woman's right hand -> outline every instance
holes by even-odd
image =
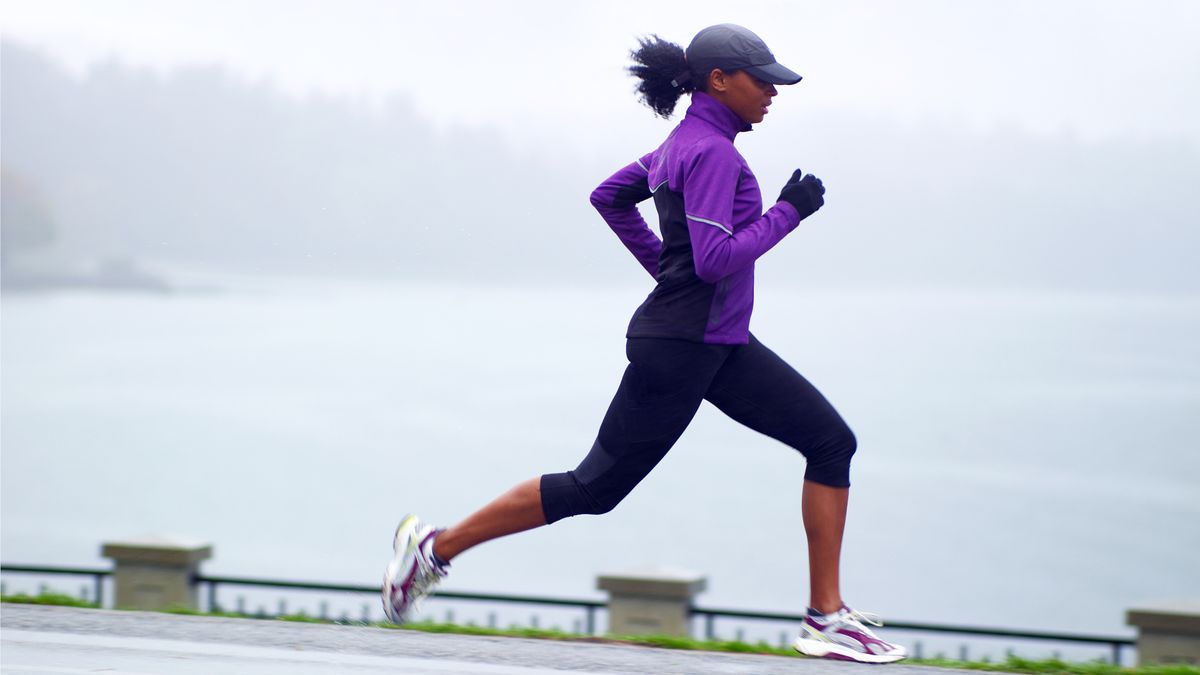
[[[785,201],[792,205],[798,212],[802,221],[823,206],[825,189],[821,180],[812,174],[804,174],[802,170],[797,168],[782,190],[778,201]]]

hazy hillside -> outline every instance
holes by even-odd
[[[109,62],[76,79],[37,52],[5,42],[2,55],[2,161],[6,171],[50,213],[53,250],[70,261],[118,257],[248,271],[325,272],[502,281],[560,280],[637,284],[642,274],[586,202],[592,186],[644,148],[614,148],[614,161],[595,166],[549,150],[532,160],[481,129],[440,134],[399,97],[382,112],[346,99],[287,97],[265,83],[246,82],[216,67],[179,70],[165,76]],[[830,188],[828,208],[764,259],[760,273],[773,281],[812,285],[1040,286],[1070,288],[1191,291],[1200,290],[1200,276],[1193,271],[1200,211],[1191,194],[1200,176],[1200,155],[1190,146],[1124,144],[1086,145],[1064,138],[1033,138],[1016,130],[983,135],[930,125],[909,127],[815,112],[804,122],[805,138],[790,138],[782,125],[738,141],[762,179],[764,196],[770,203],[795,159],[785,148],[804,147],[805,168],[818,169]]]
[[[38,54],[6,44],[3,49],[3,163],[48,197],[58,230],[57,246],[73,255],[118,255],[213,264],[247,270],[328,271],[414,275],[532,277],[552,253],[559,258],[559,270],[590,266],[591,245],[611,238],[586,201],[591,179],[574,182],[552,167],[533,166],[515,159],[499,141],[477,132],[438,136],[400,100],[381,114],[358,109],[350,102],[320,99],[294,101],[263,85],[239,81],[217,68],[177,71],[168,79],[112,64],[94,69],[84,81],[76,81]]]

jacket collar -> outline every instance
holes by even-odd
[[[696,91],[692,93],[692,101],[686,113],[687,118],[694,117],[707,123],[732,141],[738,132],[752,130],[752,125],[744,121],[730,109],[703,91]]]

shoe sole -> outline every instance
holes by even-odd
[[[906,658],[908,654],[869,654],[855,651],[847,647],[818,640],[798,638],[793,645],[796,650],[805,655],[815,657],[854,661],[862,663],[874,663],[878,664],[895,662]]]

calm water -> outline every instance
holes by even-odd
[[[623,368],[623,327],[645,290],[563,291],[337,282],[256,283],[222,293],[169,296],[98,294],[6,295],[3,300],[3,560],[13,562],[98,565],[100,541],[150,532],[209,539],[217,548],[208,573],[377,584],[397,518],[410,509],[437,523],[451,523],[522,478],[573,467],[588,448]],[[842,581],[848,602],[899,619],[1125,634],[1124,609],[1141,602],[1200,594],[1200,299],[1071,295],[762,290],[753,330],[818,385],[859,434]],[[807,601],[805,544],[799,514],[803,460],[791,450],[735,425],[707,405],[667,459],[613,514],[581,518],[484,546],[461,557],[447,586],[452,589],[594,597],[595,574],[654,562],[696,569],[710,577],[704,605],[798,612]]]

